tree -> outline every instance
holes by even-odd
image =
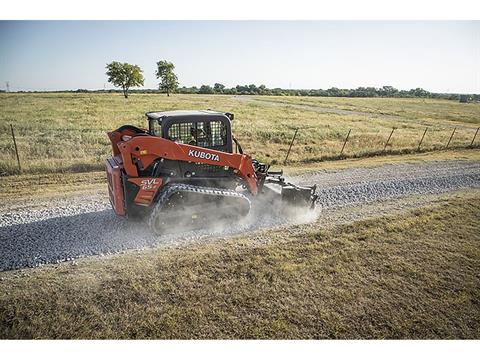
[[[157,62],[157,68],[156,75],[157,79],[161,79],[159,85],[159,89],[166,91],[168,97],[170,92],[174,92],[178,86],[178,79],[174,71],[174,64],[165,60],[160,60],[162,61]]]
[[[225,88],[225,86],[224,85],[219,83],[215,83],[213,88],[215,93],[223,93],[223,92]]]
[[[241,95],[244,95],[249,93],[249,89],[248,85],[237,85],[236,88],[236,92]]]
[[[202,94],[212,94],[214,93],[214,89],[211,86],[207,85],[202,85],[199,90],[199,93]]]
[[[412,89],[410,90],[410,94],[414,95],[414,97],[429,97],[430,93],[427,91],[421,88],[415,88],[417,89]]]
[[[329,89],[328,88],[327,93],[328,95],[326,96],[330,96],[337,97],[342,96],[341,94],[341,90],[335,87],[333,87]]]
[[[398,91],[397,89],[391,86],[383,86],[383,88],[381,90],[381,94],[382,96],[393,97]]]
[[[144,84],[144,79],[141,68],[137,65],[133,65],[126,63],[122,63],[114,61],[106,65],[108,80],[112,84],[117,87],[121,87],[125,98],[128,98],[128,92],[130,87],[143,86]]]
[[[265,85],[261,84],[258,88],[258,93],[259,95],[263,95],[267,94],[268,89],[267,89]]]

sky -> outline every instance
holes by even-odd
[[[114,88],[107,81],[104,65],[115,60],[139,65],[144,70],[145,88],[158,88],[158,81],[155,77],[156,62],[164,59],[173,62],[181,86],[221,83],[229,87],[239,84],[263,84],[271,88],[277,87],[299,89],[355,88],[361,86],[393,86],[399,89],[423,88],[433,92],[480,93],[480,21],[0,21],[0,89],[6,89],[7,80],[11,91],[26,90],[65,90]]]

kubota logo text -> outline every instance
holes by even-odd
[[[219,155],[201,151],[189,149],[188,154],[189,156],[198,158],[203,159],[216,161],[220,161],[219,156]]]

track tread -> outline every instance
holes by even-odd
[[[178,192],[185,192],[196,193],[209,194],[218,196],[233,197],[241,198],[245,200],[250,204],[250,200],[244,195],[240,193],[233,190],[224,189],[209,187],[198,186],[186,184],[180,184],[169,184],[164,187],[161,191],[150,215],[148,222],[149,227],[153,232],[158,234],[155,228],[155,219],[160,216],[164,206],[172,195]]]

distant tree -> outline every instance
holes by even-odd
[[[417,89],[412,89],[410,90],[410,94],[411,94],[415,97],[429,97],[430,93],[427,91],[421,88],[415,88]]]
[[[125,98],[128,98],[128,92],[131,87],[142,86],[144,85],[144,79],[141,68],[137,65],[133,65],[126,63],[122,63],[114,61],[106,65],[108,80],[112,84],[117,87],[121,87]]]
[[[333,87],[327,90],[327,96],[332,96],[334,97],[341,96],[341,90],[335,87]]]
[[[368,87],[365,89],[366,95],[366,97],[376,97],[378,95],[377,92],[376,88],[372,87]]]
[[[237,85],[235,89],[236,89],[236,93],[242,95],[248,94],[250,93],[250,89],[248,85]]]
[[[257,94],[258,92],[257,88],[255,84],[252,84],[248,85],[248,92],[251,94]]]
[[[224,92],[225,94],[236,95],[237,93],[237,91],[235,87],[233,87],[229,89],[225,89]]]
[[[225,88],[225,86],[224,85],[219,83],[215,83],[213,89],[215,93],[223,93]]]
[[[199,93],[202,94],[212,94],[214,93],[214,89],[211,86],[207,85],[202,85],[199,90]]]
[[[272,90],[272,95],[276,95],[281,96],[285,95],[285,93],[283,89],[279,88],[275,88],[273,89]]]
[[[168,96],[178,88],[178,80],[177,76],[174,72],[175,67],[172,63],[165,60],[157,61],[157,66],[156,77],[161,80],[159,84],[159,89],[160,89],[166,92]]]
[[[265,85],[264,86],[263,84],[258,87],[258,93],[259,95],[263,95],[267,94],[268,90]]]
[[[398,93],[398,90],[395,88],[391,86],[383,86],[381,90],[379,90],[381,96],[391,97],[396,96],[394,95]]]

